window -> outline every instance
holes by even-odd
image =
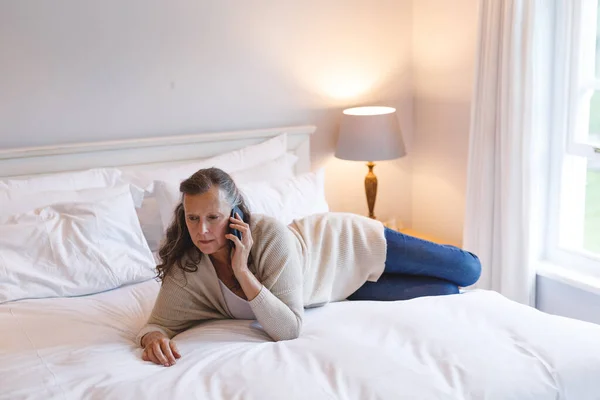
[[[548,215],[549,226],[546,249],[547,257],[550,261],[590,274],[600,277],[600,11],[598,0],[573,0],[568,2],[557,1],[555,11],[556,35],[554,54],[554,91],[553,138],[555,142],[551,143],[552,165],[550,185],[550,205]]]
[[[590,57],[585,58],[586,73],[588,82],[584,86],[592,86],[593,90],[588,91],[591,93],[587,118],[588,123],[584,125],[587,129],[582,130],[583,147],[592,155],[587,158],[586,179],[585,210],[584,223],[584,236],[583,249],[600,255],[600,121],[600,9],[598,1],[587,3],[589,10],[584,10],[585,24],[589,31],[585,30],[583,39],[590,50],[583,50],[583,56],[589,51]]]

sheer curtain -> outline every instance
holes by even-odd
[[[550,0],[481,0],[479,35],[471,123],[465,226],[464,231],[464,248],[475,253],[480,257],[483,267],[482,277],[475,287],[497,291],[509,298],[524,304],[535,305],[535,264],[541,250],[541,233],[544,228],[544,205],[547,180],[547,132],[550,107],[549,92],[552,70],[550,60],[552,37],[550,25],[552,10]]]

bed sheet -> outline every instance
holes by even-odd
[[[451,296],[421,298],[398,302],[340,302],[307,311],[301,337],[293,341],[272,342],[255,321],[221,320],[201,324],[175,337],[182,356],[175,366],[168,368],[141,361],[141,350],[133,341],[150,312],[158,289],[158,282],[149,281],[86,297],[26,300],[0,305],[0,399],[155,399],[176,398],[219,399],[525,399],[600,399],[600,326],[584,322],[546,314],[508,300],[495,292],[478,290]]]

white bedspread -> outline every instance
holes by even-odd
[[[158,289],[157,282],[151,281],[88,297],[20,301],[0,305],[0,399],[180,399],[184,398],[215,399],[506,399],[600,399],[600,326],[545,314],[510,301],[493,292],[476,291],[454,296],[424,298],[401,302],[342,302],[307,311],[302,336],[297,340],[275,343],[250,321],[216,321],[203,324],[176,337],[182,357],[175,366],[168,368],[141,361],[141,350],[132,341],[149,313]]]

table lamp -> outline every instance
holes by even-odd
[[[341,159],[356,161],[367,161],[368,172],[365,178],[365,189],[370,218],[376,219],[374,211],[377,189],[377,179],[373,171],[375,165],[374,161],[389,160],[403,157],[406,153],[395,109],[390,107],[369,106],[350,108],[343,111],[337,145],[334,156]]]

